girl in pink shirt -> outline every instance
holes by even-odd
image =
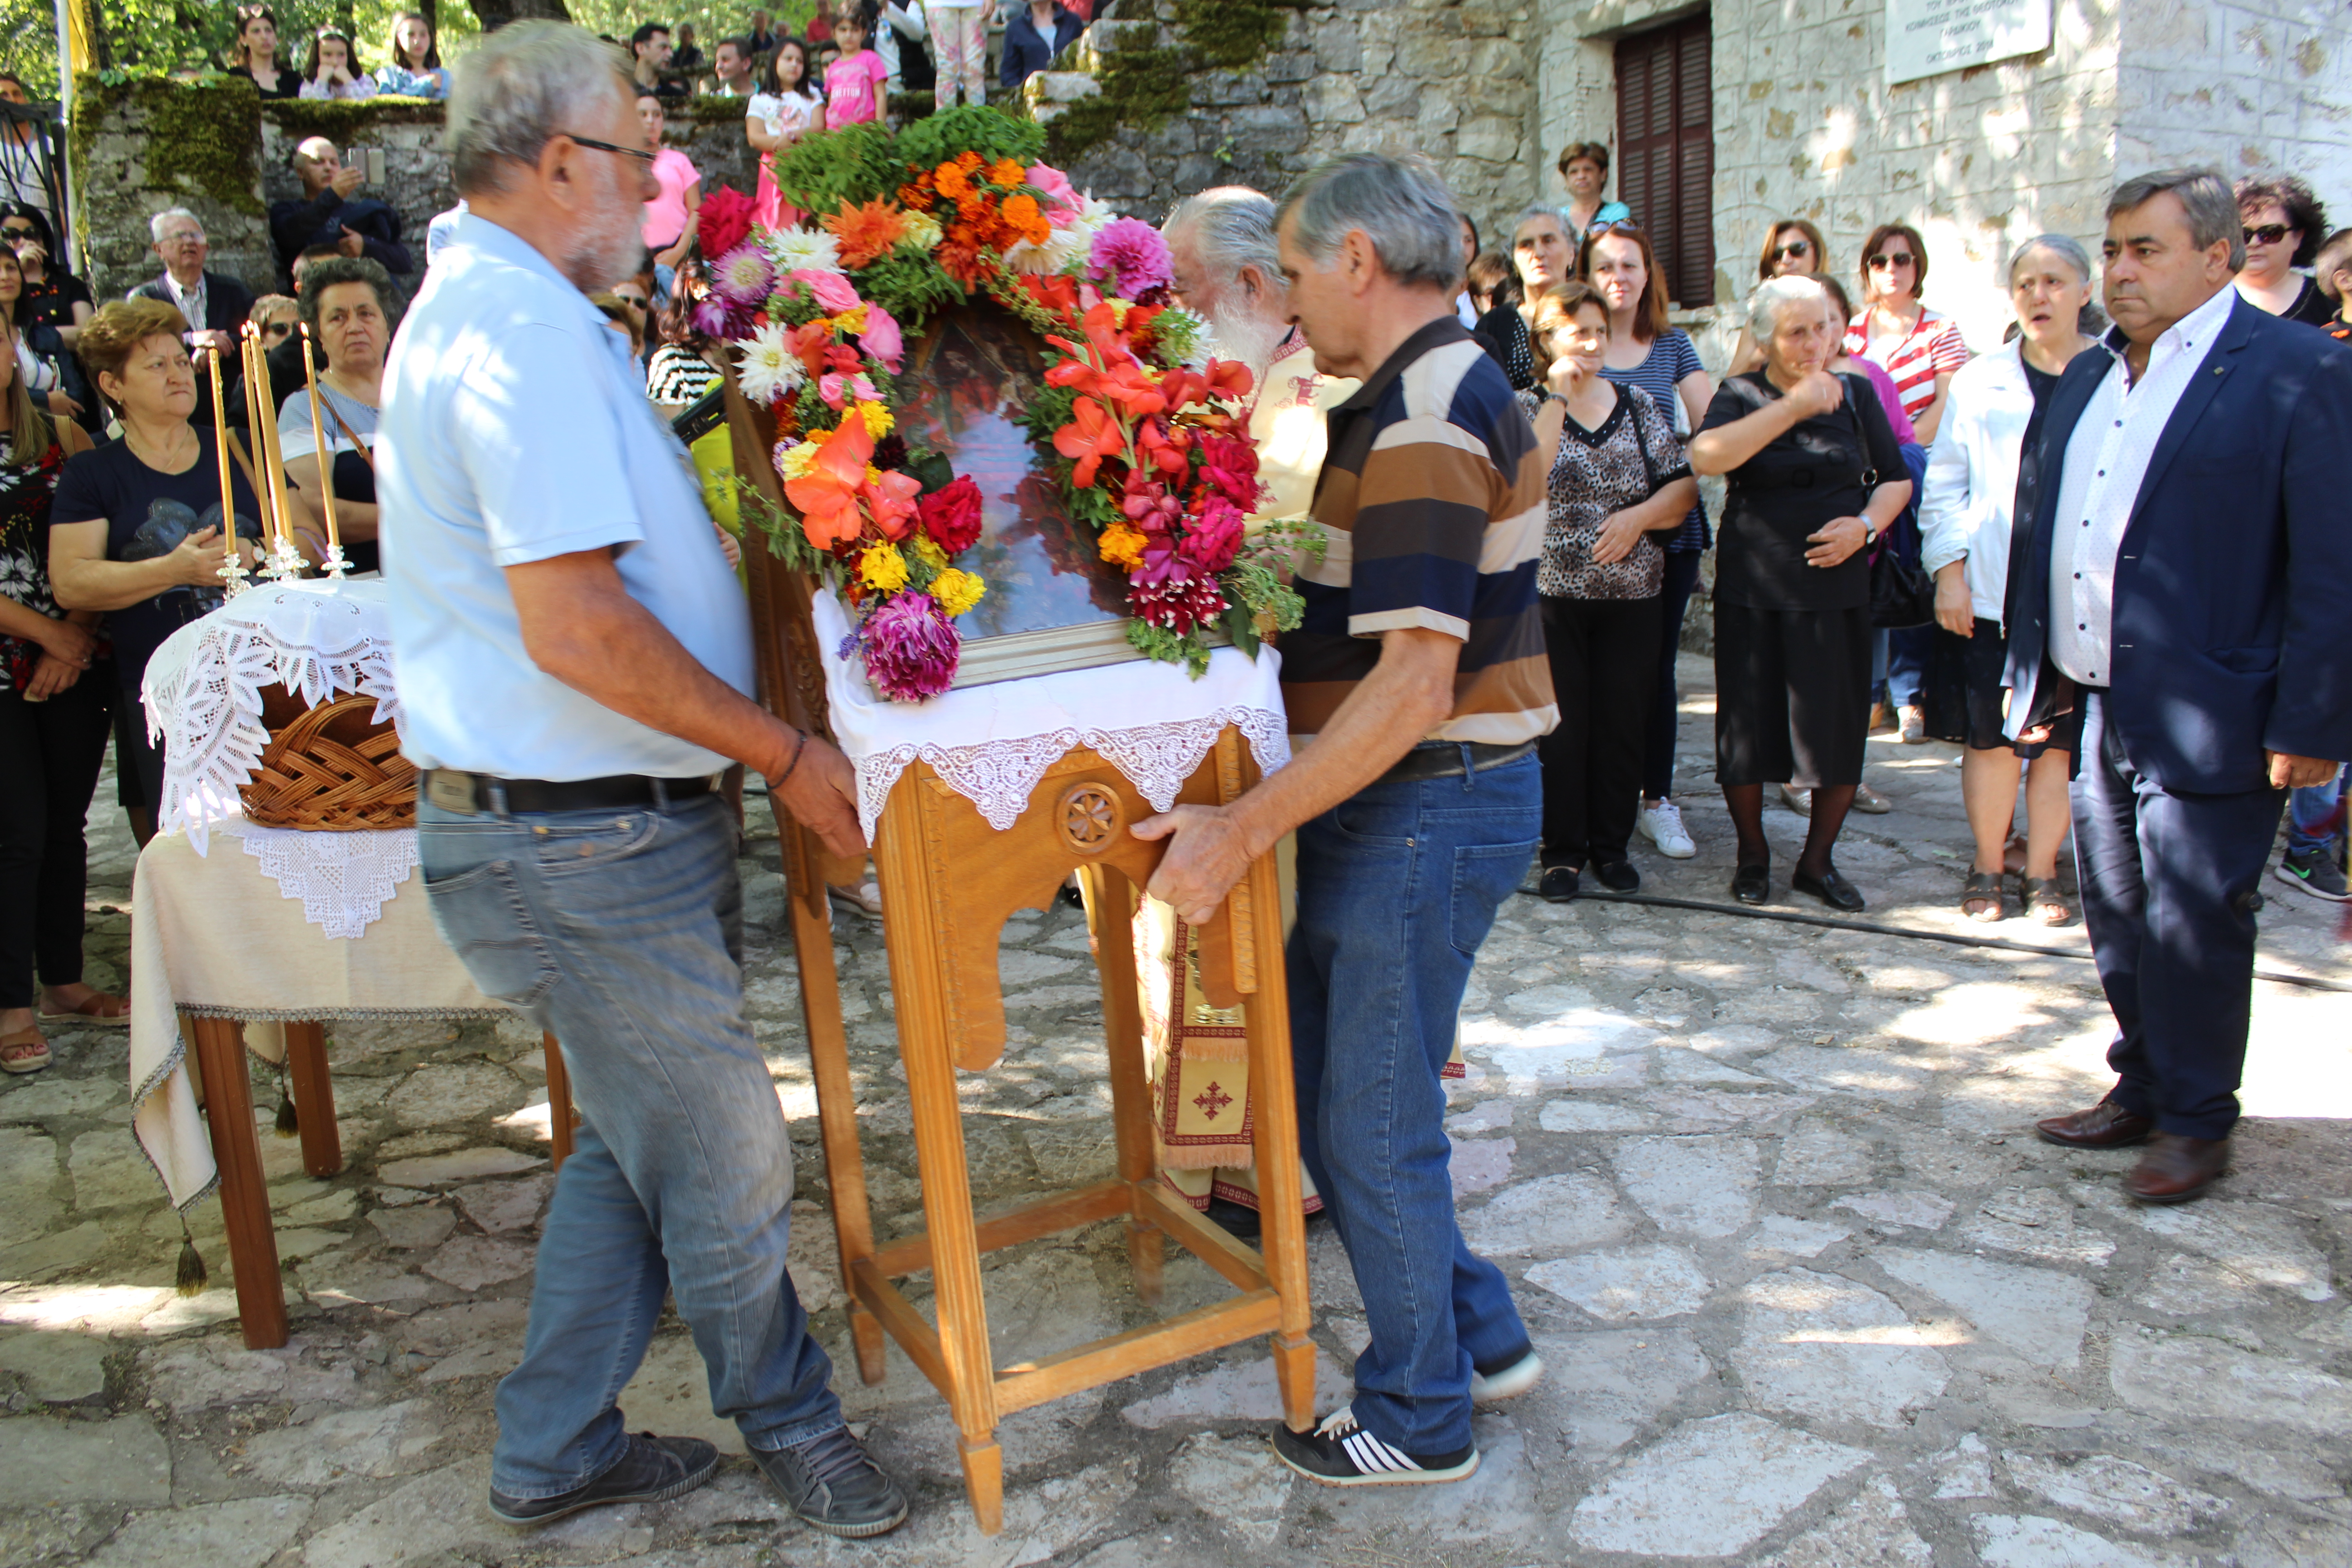
[[[828,130],[880,120],[879,94],[888,70],[879,55],[865,47],[868,35],[867,18],[861,10],[840,16],[834,24],[834,39],[842,51],[839,58],[825,68],[825,125]]]

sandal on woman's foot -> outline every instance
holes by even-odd
[[[2046,928],[2071,925],[2074,916],[2062,893],[2055,876],[2048,878],[2024,877],[2021,882],[2021,901],[2022,912]]]
[[[0,1069],[12,1074],[28,1074],[44,1068],[51,1064],[52,1058],[47,1043],[37,1029],[24,1029],[0,1037]]]
[[[129,1026],[131,1004],[128,999],[92,990],[81,1002],[63,1011],[41,1010],[38,1016],[45,1022],[79,1026]]]
[[[1983,923],[1991,923],[2007,918],[2002,874],[1999,872],[1970,871],[1965,882],[1961,900],[1961,911],[1968,919]]]

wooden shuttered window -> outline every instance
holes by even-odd
[[[1652,239],[1673,303],[1688,308],[1713,304],[1714,264],[1711,203],[1712,142],[1709,17],[1706,14],[1618,41],[1615,57],[1619,111],[1618,195]]]

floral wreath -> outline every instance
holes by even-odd
[[[1232,411],[1253,389],[1248,369],[1202,354],[1203,322],[1171,303],[1170,254],[1158,230],[1074,191],[1063,173],[1036,161],[1044,130],[986,107],[961,106],[917,121],[895,136],[875,124],[810,135],[776,163],[777,186],[803,214],[792,227],[755,226],[747,199],[722,188],[702,204],[698,229],[712,287],[697,309],[697,325],[736,347],[740,391],[777,417],[774,462],[787,506],[751,510],[785,562],[824,577],[853,618],[841,657],[860,657],[872,687],[889,700],[919,702],[950,689],[962,642],[954,621],[984,597],[987,583],[955,563],[981,536],[982,494],[941,455],[912,447],[896,429],[907,338],[936,310],[983,292],[1044,336],[1044,390],[1023,416],[1070,518],[1092,533],[1098,556],[1126,574],[1129,642],[1143,654],[1204,674],[1215,633],[1254,654],[1264,635],[1297,626],[1303,604],[1281,579],[1299,542],[1283,527],[1246,538],[1244,522],[1263,493],[1246,418]]]

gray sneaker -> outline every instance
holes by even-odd
[[[2289,852],[2273,871],[2278,878],[2316,897],[2333,901],[2345,901],[2352,897],[2352,890],[2348,890],[2345,872],[2334,855],[2327,848]]]
[[[814,1528],[835,1536],[853,1539],[877,1536],[898,1527],[908,1516],[908,1501],[898,1485],[873,1461],[856,1437],[844,1426],[794,1446],[774,1450],[752,1449],[750,1455],[793,1513]]]
[[[705,1484],[717,1468],[719,1456],[714,1445],[698,1438],[660,1436],[646,1432],[629,1436],[622,1458],[598,1476],[570,1491],[547,1498],[523,1498],[491,1489],[489,1510],[502,1521],[523,1526],[545,1523],[591,1507],[670,1500]]]

